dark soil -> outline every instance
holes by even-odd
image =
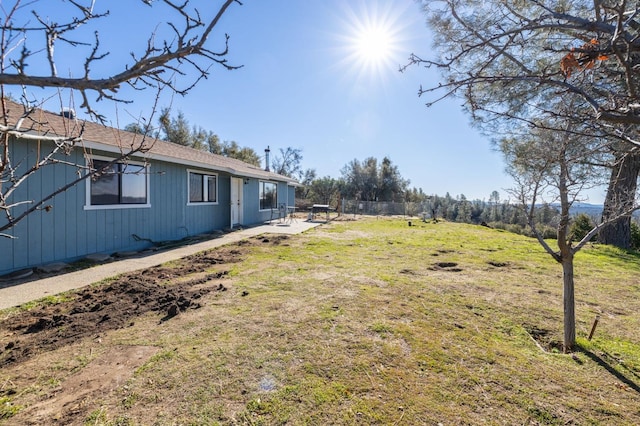
[[[228,270],[218,267],[216,272],[210,272],[215,265],[239,262],[250,244],[279,244],[287,236],[272,236],[268,238],[260,237],[246,241],[237,246],[228,246],[190,256],[172,264],[159,266],[119,276],[114,281],[84,288],[70,295],[71,300],[51,305],[43,304],[31,309],[11,312],[0,324],[0,368],[25,361],[37,354],[65,346],[85,337],[99,335],[110,330],[120,329],[133,325],[137,317],[149,312],[157,312],[161,317],[161,321],[166,321],[186,310],[200,308],[203,302],[202,298],[209,293],[228,289],[223,283]]]
[[[428,268],[435,271],[443,270],[441,271],[458,272],[462,272],[462,268],[457,268],[458,264],[454,262],[437,262],[439,263],[435,263],[432,267]]]
[[[536,326],[527,324],[523,324],[524,328],[531,337],[537,343],[540,348],[546,352],[561,352],[563,347],[562,343],[554,338],[554,334],[549,330],[543,329]]]

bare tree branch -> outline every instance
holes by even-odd
[[[169,12],[165,14],[168,26],[173,34],[171,39],[163,40],[155,31],[149,35],[138,54],[131,53],[131,63],[122,64],[119,70],[110,75],[95,78],[92,73],[99,63],[107,58],[117,46],[105,46],[97,30],[93,32],[93,40],[88,40],[77,32],[79,28],[95,24],[110,17],[110,11],[97,11],[98,0],[65,0],[69,15],[59,20],[45,18],[45,14],[28,8],[37,6],[37,1],[14,0],[0,7],[0,152],[0,211],[4,217],[0,224],[0,236],[10,237],[7,231],[38,210],[50,210],[49,201],[88,178],[99,175],[115,163],[126,162],[147,152],[153,147],[152,128],[150,124],[157,110],[161,92],[168,91],[185,95],[203,79],[208,77],[212,67],[219,66],[231,70],[239,67],[228,64],[226,57],[229,51],[229,36],[224,34],[224,46],[217,51],[209,47],[209,41],[223,16],[233,3],[242,4],[239,0],[221,0],[220,7],[208,9],[209,17],[192,7],[189,0],[178,2],[171,0],[141,1],[148,7],[166,7]],[[95,106],[96,102],[106,100],[125,104],[132,101],[120,97],[119,91],[124,84],[138,91],[150,88],[156,92],[155,103],[147,118],[143,134],[127,134],[130,140],[117,139],[119,154],[105,165],[95,169],[84,142],[85,122],[74,118],[54,119],[57,127],[50,126],[42,109],[43,101],[34,102],[27,95],[27,87],[39,87],[53,89],[52,99],[57,97],[60,105],[64,106],[62,89],[68,89],[68,106],[74,108],[74,94],[79,94],[80,106],[92,117],[104,123],[105,118]],[[27,199],[26,192],[21,190],[39,171],[56,167],[74,167],[78,176],[37,199]],[[76,48],[84,48],[86,53],[79,78],[59,76],[58,47],[60,43]],[[25,154],[25,158],[14,158],[10,145],[17,141],[34,146],[36,161]],[[23,89],[22,110],[14,103],[9,106],[6,89],[9,85]],[[64,159],[74,150],[79,149],[88,163]],[[43,74],[29,73],[31,64],[33,69],[48,69]],[[111,7],[130,7],[130,4],[109,2]]]
[[[122,70],[103,78],[95,78],[91,76],[92,66],[109,55],[108,51],[100,54],[101,48],[99,35],[96,31],[90,54],[86,58],[84,65],[84,75],[80,77],[63,77],[58,75],[55,54],[55,44],[59,41],[75,46],[88,44],[65,36],[79,27],[109,16],[109,12],[95,13],[95,0],[91,0],[88,6],[83,6],[78,1],[70,2],[82,13],[66,23],[50,23],[33,11],[39,25],[31,27],[27,26],[13,26],[13,20],[3,20],[0,28],[3,38],[2,51],[3,55],[3,71],[0,75],[0,85],[21,85],[39,87],[64,88],[76,90],[82,94],[83,103],[79,106],[98,119],[105,120],[103,116],[93,107],[88,94],[92,92],[97,94],[97,101],[106,99],[121,102],[130,101],[118,98],[117,94],[123,84],[127,84],[136,89],[166,87],[180,94],[187,94],[202,78],[207,78],[212,64],[216,64],[230,70],[241,68],[227,63],[229,35],[225,35],[224,49],[216,52],[207,47],[208,40],[224,14],[233,3],[241,4],[240,0],[225,0],[211,20],[203,21],[197,9],[189,11],[189,1],[179,4],[169,0],[160,1],[182,18],[184,24],[180,27],[171,22],[167,22],[175,33],[175,39],[171,42],[155,43],[155,33],[149,37],[146,48],[140,57],[132,54],[133,63],[124,65]],[[30,32],[41,32],[45,35],[47,58],[50,69],[50,75],[33,75],[26,71],[33,53],[24,47],[17,60],[10,59],[9,54],[18,44],[15,40],[15,34],[22,34],[21,43]],[[184,88],[179,89],[172,77],[176,74],[186,76],[185,72],[180,70],[180,64],[188,64],[196,71],[191,83]],[[20,0],[16,0],[12,13],[23,7]],[[208,66],[201,66],[194,59],[199,58],[208,62]],[[9,67],[4,64],[8,60],[16,72],[9,72]],[[155,3],[146,2],[149,6],[154,7]]]

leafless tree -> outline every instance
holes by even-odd
[[[444,75],[442,83],[420,88],[419,95],[430,97],[429,104],[453,95],[465,97],[466,107],[478,125],[488,132],[507,132],[515,120],[524,122],[532,127],[562,123],[552,131],[565,132],[565,122],[582,123],[578,129],[587,137],[618,139],[618,143],[611,146],[613,156],[609,194],[618,194],[606,201],[604,221],[609,223],[613,217],[617,217],[623,234],[630,229],[629,217],[621,214],[626,208],[619,198],[622,193],[633,198],[639,167],[634,167],[640,140],[638,129],[640,124],[640,35],[639,6],[637,2],[612,0],[574,0],[566,1],[544,0],[517,1],[483,0],[424,0],[427,21],[434,31],[434,44],[439,55],[435,58],[411,57],[409,62],[438,70]],[[551,107],[560,99],[570,100],[576,109],[559,111]],[[624,245],[613,232],[608,242]]]
[[[564,325],[563,345],[565,352],[572,351],[576,342],[574,257],[608,222],[600,222],[577,242],[571,232],[571,220],[570,211],[574,203],[581,200],[581,192],[598,183],[603,179],[602,169],[592,162],[593,158],[610,155],[606,140],[588,138],[579,134],[572,124],[566,124],[565,131],[547,130],[542,126],[502,140],[500,146],[508,164],[508,171],[517,183],[510,193],[519,203],[526,215],[529,226],[544,249],[554,260],[562,265],[563,273],[563,291]],[[560,203],[560,218],[557,228],[557,250],[553,249],[539,231],[536,221],[536,209],[541,203]],[[623,205],[624,213],[630,215],[636,205]],[[552,127],[559,127],[561,123],[556,123]]]
[[[61,107],[76,108],[74,100],[77,96],[81,101],[77,107],[93,119],[103,123],[107,119],[98,106],[103,101],[119,104],[133,102],[131,98],[121,97],[121,90],[125,85],[137,91],[150,90],[156,94],[156,106],[160,94],[167,91],[186,96],[202,79],[209,77],[212,67],[217,65],[230,70],[237,68],[227,62],[229,36],[225,34],[218,51],[209,46],[222,17],[234,3],[241,4],[240,0],[220,0],[216,6],[203,2],[203,11],[193,6],[190,0],[132,0],[128,2],[102,2],[98,0],[71,0],[63,1],[15,0],[0,4],[0,88],[2,119],[0,123],[0,208],[5,220],[0,223],[0,235],[9,236],[6,231],[37,210],[51,208],[45,204],[56,195],[109,167],[110,163],[99,169],[83,164],[68,163],[59,159],[57,154],[79,148],[83,140],[84,123],[74,120],[55,132],[45,132],[47,124],[40,121],[39,116],[45,101],[52,99]],[[110,56],[125,47],[104,44],[97,29],[100,24],[118,26],[118,22],[110,22],[111,14],[107,8],[162,8],[164,23],[158,22],[155,30],[145,35],[139,46],[127,46],[131,51],[129,59],[115,65]],[[78,169],[78,178],[36,200],[19,198],[17,189],[46,166],[62,165]],[[151,124],[156,107],[140,121],[143,132],[129,135],[132,140],[121,140],[119,156],[112,163],[129,159],[132,155],[147,152],[153,144]],[[11,144],[20,139],[46,142],[47,152],[39,152],[37,164],[27,165],[12,156]],[[57,53],[69,48],[84,54],[79,68],[77,57]],[[60,68],[79,70],[79,77],[64,76],[59,73]],[[49,89],[39,100],[29,90],[33,88]],[[92,39],[87,42],[85,29],[94,27]],[[43,9],[57,11],[56,18],[46,16]],[[18,109],[9,97],[19,101],[22,106]],[[105,69],[109,70],[105,76],[99,73]],[[100,67],[109,60],[109,67]],[[13,214],[18,206],[21,212]],[[64,63],[66,59],[75,63]]]
[[[303,158],[301,149],[290,147],[285,148],[287,149],[279,148],[280,154],[275,156],[274,157],[271,164],[271,168],[274,172],[285,176],[294,177],[300,177],[302,173],[301,162]]]

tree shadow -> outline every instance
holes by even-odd
[[[640,395],[640,385],[635,382],[640,380],[640,375],[634,370],[629,368],[623,363],[616,360],[617,359],[605,351],[601,351],[603,356],[601,356],[591,351],[578,347],[578,350],[602,367],[621,382]],[[615,361],[619,365],[629,372],[630,375],[634,376],[635,381],[626,376],[615,368],[611,361]]]

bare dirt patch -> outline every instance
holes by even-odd
[[[558,340],[554,339],[554,334],[552,331],[548,330],[529,324],[525,324],[522,326],[539,348],[545,352],[562,352],[562,342]]]
[[[331,239],[338,241],[349,240],[353,240],[361,238],[369,238],[372,234],[368,232],[357,230],[353,230],[349,229],[339,233],[331,232],[326,228],[321,228],[316,231],[316,236],[323,238]]]
[[[167,320],[183,311],[201,308],[201,298],[210,292],[227,290],[221,280],[228,274],[226,269],[211,271],[215,266],[234,263],[241,260],[246,249],[231,246],[216,250],[194,254],[173,265],[162,265],[123,275],[106,285],[86,287],[72,295],[70,300],[52,305],[40,305],[27,311],[17,311],[5,318],[0,325],[0,366],[4,367],[15,363],[24,361],[41,352],[55,349],[74,342],[79,339],[132,325],[137,317],[148,312],[156,312],[163,315],[162,320]],[[281,241],[281,236],[269,239],[253,239],[245,244],[250,244]]]
[[[454,262],[438,262],[428,269],[430,269],[436,271],[460,272],[462,272],[462,269],[458,267],[458,263]]]
[[[161,284],[179,276],[180,272],[172,268],[162,267],[154,267],[142,271],[124,275],[107,285],[86,288],[80,291],[69,301],[52,305],[42,305],[30,310],[15,314],[4,320],[0,326],[1,345],[0,366],[4,367],[15,363],[24,361],[41,352],[52,350],[74,342],[82,338],[133,325],[135,318],[148,312],[157,312],[163,314],[163,320],[167,320],[183,311],[200,308],[200,298],[212,291],[221,291],[225,288],[223,284],[216,286],[202,284],[221,279],[226,275],[226,271],[212,273],[170,285]],[[190,273],[195,273],[205,265],[194,263],[183,269],[188,269]],[[201,257],[197,260],[204,261],[206,257]]]
[[[122,275],[111,281],[69,293],[66,301],[53,304],[39,304],[27,310],[11,310],[6,312],[0,322],[0,367],[6,372],[24,370],[23,366],[34,365],[48,357],[43,355],[62,348],[74,345],[86,338],[98,340],[108,332],[133,326],[144,314],[157,313],[160,322],[167,321],[184,311],[202,308],[208,294],[226,291],[229,285],[225,281],[230,264],[242,261],[251,246],[283,244],[290,237],[283,235],[269,235],[245,240],[238,244],[196,254],[175,262]],[[75,424],[86,416],[95,395],[109,393],[130,378],[135,370],[158,350],[153,346],[121,346],[112,347],[71,376],[63,380],[59,387],[47,393],[46,398],[21,409],[11,420],[21,419],[20,424],[46,424],[53,421],[59,424]],[[35,378],[23,372],[18,374],[0,388],[0,398],[22,392]],[[20,377],[24,377],[25,383],[20,383]]]
[[[16,416],[13,420],[25,424],[47,424],[52,420],[60,424],[72,424],[74,418],[85,411],[92,403],[97,393],[104,394],[124,384],[132,376],[134,371],[146,362],[150,357],[158,352],[159,348],[150,346],[114,346],[77,373],[66,379],[50,398],[33,405]]]

